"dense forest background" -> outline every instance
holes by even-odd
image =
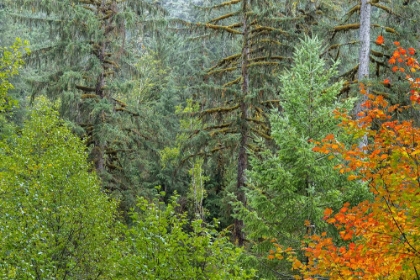
[[[420,2],[407,0],[303,0],[299,1],[285,0],[0,0],[0,274],[2,279],[302,279],[420,279],[419,212],[418,171],[419,149],[418,64],[415,50],[420,48]],[[396,264],[385,271],[378,258]],[[376,231],[382,238],[368,234],[368,228],[383,225]],[[381,245],[383,251],[368,254]],[[375,216],[380,209],[388,214]]]

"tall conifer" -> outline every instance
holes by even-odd
[[[225,51],[225,56],[206,72],[199,99],[203,106],[203,110],[199,113],[204,121],[203,133],[198,133],[197,137],[205,137],[207,144],[207,153],[218,153],[224,156],[231,155],[236,157],[234,164],[236,168],[234,192],[236,199],[246,205],[246,199],[243,189],[246,184],[245,171],[248,167],[248,149],[252,149],[254,140],[258,138],[271,140],[266,110],[276,105],[277,93],[276,83],[273,76],[282,66],[290,62],[290,56],[292,45],[299,33],[304,31],[306,16],[298,16],[287,2],[279,3],[267,0],[254,1],[244,0],[230,0],[207,8],[215,14],[211,19],[198,25],[215,34],[220,34],[236,48]],[[243,222],[237,217],[234,222],[234,238],[240,246],[246,241],[242,231]]]
[[[337,97],[342,86],[342,81],[334,83],[331,82],[337,73],[337,64],[326,70],[326,61],[319,57],[321,45],[317,39],[306,38],[294,53],[294,64],[280,76],[282,87],[280,102],[283,112],[272,111],[270,118],[272,129],[272,136],[278,148],[274,153],[268,149],[251,157],[252,170],[248,172],[249,180],[246,192],[248,199],[247,208],[240,206],[240,217],[245,221],[245,231],[250,242],[249,251],[256,257],[258,268],[264,277],[278,274],[287,275],[289,270],[280,262],[267,262],[267,253],[271,248],[273,240],[282,245],[298,248],[304,236],[320,230],[325,230],[326,226],[322,219],[324,206],[339,208],[343,201],[355,203],[367,198],[367,188],[362,184],[347,181],[347,177],[334,170],[334,166],[337,162],[317,153],[313,149],[316,142],[321,140],[329,134],[340,136],[340,131],[332,110],[351,110],[353,101],[338,102]],[[351,139],[339,138],[344,143],[351,143]]]
[[[138,72],[135,66],[135,59],[141,55],[143,39],[141,35],[147,28],[147,21],[153,18],[156,13],[162,14],[158,8],[145,1],[90,0],[72,1],[74,0],[40,1],[17,0],[8,2],[10,14],[16,21],[24,23],[29,26],[42,27],[44,40],[35,44],[27,64],[35,70],[29,81],[34,95],[44,93],[53,98],[60,99],[62,104],[60,109],[62,116],[74,123],[74,128],[85,140],[90,149],[90,157],[107,190],[121,194],[124,201],[129,196],[135,196],[137,186],[130,177],[133,165],[127,165],[127,159],[138,158],[131,155],[138,150],[139,142],[147,140],[147,133],[139,133],[141,125],[140,114],[134,106],[127,105],[121,98],[124,93],[134,90],[132,80]],[[143,172],[138,170],[137,175]]]

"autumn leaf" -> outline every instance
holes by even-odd
[[[326,208],[324,211],[324,216],[329,217],[333,212],[334,211],[330,208]]]
[[[407,49],[409,50],[408,51],[410,55],[414,56],[416,53],[415,49],[411,47]]]
[[[349,175],[348,178],[349,182],[350,181],[357,179],[359,177],[356,175]]]
[[[296,270],[302,267],[304,265],[297,259],[295,259],[292,265],[292,269]]]
[[[376,40],[375,42],[377,45],[381,45],[384,44],[384,37],[381,35],[379,35]]]
[[[335,138],[333,134],[330,134],[326,135],[327,136],[323,139],[326,140],[333,140]]]
[[[418,160],[420,153],[420,127],[416,126],[413,121],[400,121],[394,118],[394,111],[416,110],[420,100],[420,78],[413,78],[411,73],[416,73],[420,66],[417,60],[413,57],[416,53],[413,48],[404,49],[399,42],[394,42],[396,49],[388,62],[395,65],[391,68],[393,72],[406,72],[405,81],[410,88],[409,94],[412,105],[389,104],[383,97],[372,94],[367,95],[368,100],[363,104],[364,111],[357,119],[345,114],[340,114],[341,126],[348,135],[356,139],[362,135],[369,135],[369,141],[364,150],[356,146],[338,148],[333,135],[326,135],[320,150],[332,149],[336,158],[342,158],[343,162],[335,167],[342,174],[352,171],[347,180],[357,180],[368,183],[373,199],[369,201],[364,201],[355,206],[345,203],[339,212],[333,215],[333,209],[327,208],[324,212],[324,219],[330,226],[334,226],[341,240],[336,242],[327,232],[311,235],[302,247],[308,262],[304,265],[299,262],[296,255],[289,254],[288,258],[292,263],[293,269],[298,269],[303,279],[314,279],[321,277],[332,279],[418,279],[418,272],[420,264],[420,205],[420,194],[418,188],[419,169]],[[362,94],[367,94],[366,87],[361,83],[360,90]],[[378,36],[376,44],[383,44],[383,36]],[[392,78],[387,78],[382,82],[389,85]]]

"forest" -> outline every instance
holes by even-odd
[[[214,279],[420,279],[420,62],[420,1],[413,0],[0,0],[0,279]]]

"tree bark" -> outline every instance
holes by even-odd
[[[369,0],[361,0],[360,17],[360,21],[359,38],[360,42],[359,61],[358,77],[359,83],[365,80],[369,79],[369,63],[370,45],[371,11],[371,6]],[[356,105],[355,112],[355,117],[359,118],[358,114],[363,110],[362,105],[367,99],[367,95],[361,95]],[[362,148],[367,145],[367,136],[364,136],[359,143],[359,147]],[[366,90],[368,94],[368,89],[366,86]]]
[[[242,8],[244,16],[243,21],[243,33],[242,62],[241,74],[242,78],[242,83],[241,88],[242,98],[240,104],[240,144],[238,154],[237,184],[236,191],[237,200],[245,206],[246,204],[246,197],[243,189],[246,182],[245,172],[248,166],[248,159],[246,149],[249,131],[248,130],[247,120],[248,110],[246,102],[246,98],[248,94],[249,86],[249,75],[248,70],[249,54],[248,29],[247,2],[249,0],[243,0],[242,4]],[[243,221],[235,217],[234,228],[234,234],[235,242],[240,246],[244,245],[245,236],[242,230],[243,228]]]

